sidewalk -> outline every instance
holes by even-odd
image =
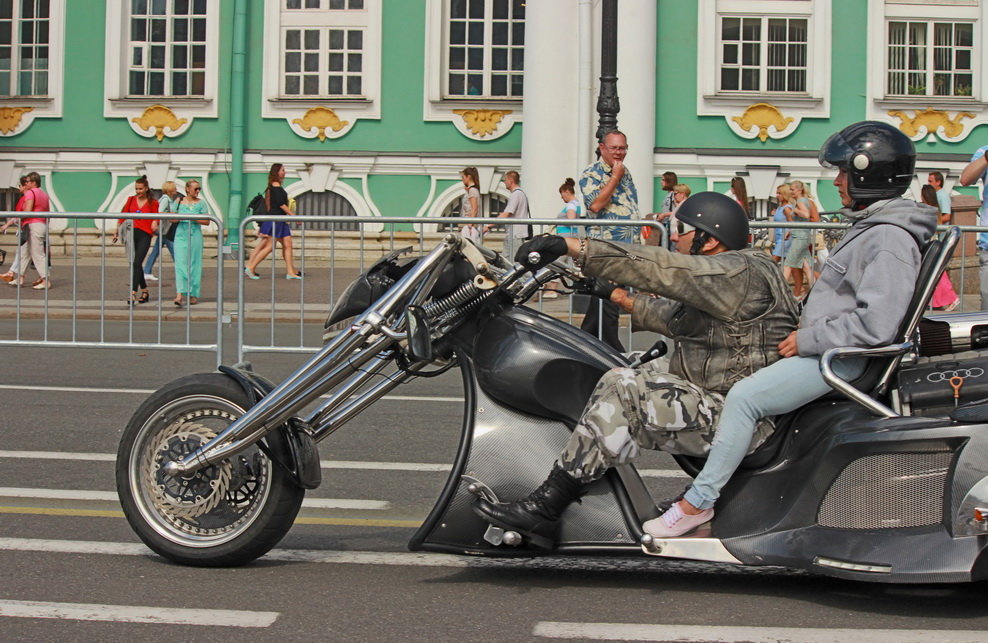
[[[148,281],[150,302],[128,306],[130,274],[128,265],[120,258],[109,258],[103,263],[97,258],[81,258],[73,263],[70,257],[54,257],[51,272],[52,289],[35,291],[28,284],[38,278],[33,269],[28,270],[26,286],[17,289],[0,281],[0,319],[64,319],[124,321],[203,322],[215,321],[217,313],[216,259],[208,257],[204,262],[200,297],[197,305],[179,308],[174,305],[175,287],[174,268],[169,258],[154,267],[159,281]],[[244,315],[247,322],[296,321],[322,323],[341,292],[359,273],[358,267],[332,268],[324,263],[305,265],[303,280],[286,280],[282,262],[276,265],[268,260],[259,267],[260,280],[244,279]],[[224,304],[222,314],[229,320],[235,320],[237,309],[238,272],[234,262],[228,261],[224,269]],[[529,305],[564,320],[569,320],[569,296],[560,297]],[[573,323],[579,324],[583,317],[582,311],[573,315]]]

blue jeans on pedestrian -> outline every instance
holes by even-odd
[[[173,241],[164,236],[156,235],[152,242],[151,249],[143,268],[145,274],[153,274],[153,268],[155,263],[159,256],[161,245],[165,246],[174,262],[174,250]]]
[[[794,410],[824,395],[832,389],[822,378],[819,356],[805,357],[796,356],[779,360],[737,383],[729,390],[724,403],[715,436],[704,467],[684,496],[685,500],[696,508],[707,509],[713,507],[720,493],[747,453],[759,419],[783,414]],[[833,361],[833,370],[840,378],[852,380],[860,375],[865,365],[864,359],[859,359]]]

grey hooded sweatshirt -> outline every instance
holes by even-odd
[[[875,347],[893,342],[915,288],[921,260],[921,251],[935,232],[937,221],[936,208],[901,198],[878,201],[865,209],[857,212],[843,211],[854,223],[840,243],[832,250],[818,279],[809,294],[801,316],[797,337],[798,354],[802,356],[820,355],[834,347]]]

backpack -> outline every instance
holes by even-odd
[[[265,204],[265,198],[263,193],[256,194],[247,205],[247,210],[249,215],[256,216],[267,214],[267,208]]]

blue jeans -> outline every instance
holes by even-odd
[[[152,241],[151,249],[143,268],[145,274],[153,274],[153,268],[160,252],[160,248],[162,244],[166,247],[174,262],[174,250],[173,241],[156,234]]]
[[[831,390],[823,379],[819,366],[820,356],[802,357],[797,356],[783,359],[758,371],[734,385],[727,394],[713,442],[704,467],[684,496],[685,500],[695,507],[705,509],[713,507],[723,487],[733,474],[748,451],[759,418],[783,414],[794,410],[822,396]],[[833,368],[836,374],[845,379],[854,379],[864,370],[864,360],[833,361]]]

